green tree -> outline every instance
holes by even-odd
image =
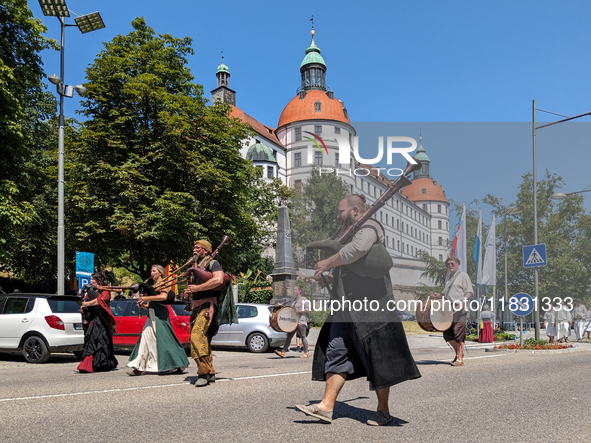
[[[0,264],[18,273],[18,264],[13,263],[12,253],[17,249],[16,240],[24,236],[27,224],[34,223],[36,218],[40,217],[43,211],[39,211],[39,187],[43,187],[45,171],[44,166],[45,158],[38,161],[47,140],[47,122],[55,113],[55,99],[45,91],[42,80],[44,76],[40,54],[42,50],[55,47],[53,42],[42,35],[47,30],[40,20],[34,18],[25,0],[5,0],[0,3],[0,130],[2,157],[0,164],[0,192],[2,196],[0,200]]]
[[[538,211],[538,243],[545,243],[547,252],[547,266],[539,268],[539,297],[565,297],[580,298],[588,302],[591,285],[591,216],[584,210],[582,195],[573,195],[559,202],[553,201],[550,197],[562,187],[563,183],[560,177],[547,171],[545,175],[538,183],[537,205]],[[534,270],[523,268],[522,246],[534,244],[533,219],[533,186],[532,174],[523,174],[523,181],[518,190],[516,201],[509,205],[503,205],[502,200],[488,194],[483,201],[493,207],[499,221],[497,228],[497,245],[504,245],[504,232],[503,215],[509,206],[517,208],[515,214],[507,216],[508,257],[508,269],[507,276],[510,295],[519,292],[534,293]],[[504,251],[499,247],[497,266],[498,272],[497,282],[504,281]]]
[[[303,248],[309,243],[330,237],[340,225],[336,218],[339,201],[348,193],[348,187],[334,174],[320,174],[319,169],[315,168],[311,170],[309,178],[303,183],[301,192],[293,191],[292,196],[290,219],[294,249]]]
[[[278,183],[267,184],[260,178],[260,172],[240,156],[241,142],[251,133],[248,126],[229,116],[230,106],[218,103],[208,107],[201,85],[195,84],[187,64],[187,56],[193,54],[190,38],[176,38],[168,34],[157,34],[139,17],[132,22],[133,31],[126,35],[119,35],[109,42],[87,70],[88,93],[83,102],[83,114],[87,118],[71,140],[74,167],[69,182],[69,231],[75,234],[69,247],[95,252],[99,266],[109,263],[146,277],[152,264],[186,260],[191,254],[193,241],[201,237],[208,238],[215,247],[223,235],[230,235],[232,243],[221,251],[221,256],[226,270],[237,270],[236,251],[249,251],[270,236],[270,222],[276,220]]]

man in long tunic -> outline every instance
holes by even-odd
[[[419,378],[420,374],[408,347],[405,334],[397,312],[388,272],[380,278],[362,276],[352,271],[349,265],[367,257],[373,245],[383,243],[384,231],[380,224],[373,220],[368,220],[339,252],[316,264],[316,278],[333,268],[334,282],[333,287],[339,300],[343,301],[343,309],[333,310],[321,329],[314,353],[312,380],[325,381],[325,391],[322,401],[317,404],[295,406],[302,412],[326,422],[332,422],[333,409],[338,395],[347,380],[366,376],[372,390],[376,391],[378,403],[375,415],[366,422],[370,426],[387,425],[392,420],[388,405],[390,386],[408,380]],[[366,211],[363,197],[353,194],[345,197],[339,204],[338,218],[343,224],[343,230],[359,219]],[[354,308],[356,301],[377,303],[378,309],[365,309],[345,308],[345,301],[349,301]]]
[[[559,300],[558,304],[555,308],[555,321],[557,333],[557,338],[559,343],[569,342],[568,338],[570,330],[570,326],[572,323],[572,314],[568,306],[561,300]]]
[[[583,338],[585,327],[585,321],[587,314],[587,308],[582,304],[580,300],[574,300],[575,308],[573,313],[574,319],[574,329],[577,341],[581,341]]]

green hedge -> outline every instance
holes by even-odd
[[[273,296],[272,283],[264,280],[263,281],[249,282],[239,285],[239,302],[250,303],[268,304]]]

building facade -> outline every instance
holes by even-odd
[[[326,84],[327,66],[314,39],[313,29],[312,38],[300,67],[300,85],[295,96],[285,107],[279,117],[277,128],[266,126],[236,107],[236,93],[229,88],[229,68],[222,62],[217,71],[218,87],[212,91],[212,99],[222,101],[232,106],[232,115],[250,124],[257,135],[246,141],[242,154],[260,168],[264,178],[279,178],[287,186],[300,190],[304,187],[312,169],[320,167],[339,168],[343,159],[339,159],[339,148],[337,137],[348,137],[351,147],[356,133],[344,104]],[[412,184],[406,187],[387,202],[374,216],[385,228],[385,245],[395,263],[392,273],[392,280],[398,297],[407,298],[405,292],[420,283],[430,284],[421,274],[426,270],[419,257],[421,250],[441,261],[448,257],[449,221],[449,204],[442,188],[430,175],[430,160],[423,146],[422,135],[415,155],[422,163],[422,168],[414,173]],[[365,195],[367,204],[372,204],[392,183],[388,178],[366,165],[356,162],[351,148],[349,162],[346,170],[360,168],[367,171],[367,175],[343,174],[338,175],[349,187],[351,192]],[[316,145],[320,138],[324,144],[327,151],[319,150]]]

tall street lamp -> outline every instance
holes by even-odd
[[[577,119],[586,116],[591,115],[591,111],[586,113],[570,117],[536,108],[536,100],[533,100],[532,125],[533,157],[533,199],[534,221],[534,244],[538,244],[537,208],[537,186],[536,163],[536,131],[540,129],[561,123]],[[559,116],[564,118],[560,120],[538,126],[536,126],[536,111],[540,111]],[[540,322],[539,309],[535,309],[535,337],[538,341],[540,338]],[[538,300],[538,267],[534,267],[534,273],[535,299]]]
[[[49,81],[56,85],[58,94],[60,98],[58,141],[58,212],[57,253],[58,270],[57,275],[57,294],[65,294],[65,266],[64,262],[65,248],[64,217],[64,105],[64,97],[72,97],[75,89],[81,96],[87,91],[82,85],[72,86],[64,85],[64,53],[65,27],[77,26],[83,34],[106,27],[98,11],[93,13],[74,18],[76,24],[65,24],[65,17],[71,16],[64,0],[38,0],[44,16],[56,16],[61,24],[60,59],[60,76],[53,75],[48,77]]]

